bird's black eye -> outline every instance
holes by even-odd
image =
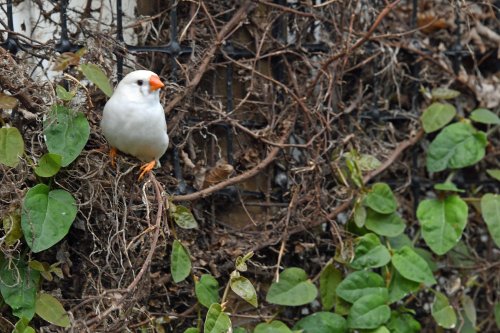
[[[144,82],[143,80],[138,80],[137,83],[139,86],[142,86]]]

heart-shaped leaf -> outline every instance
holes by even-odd
[[[362,297],[355,301],[349,312],[347,323],[348,327],[354,329],[375,329],[389,320],[391,313],[389,306],[386,304],[387,300],[387,294],[385,298],[382,295],[370,294]]]
[[[357,240],[357,244],[355,250],[355,255],[353,260],[350,265],[355,269],[377,268],[386,265],[391,259],[390,254],[386,247],[382,245],[378,236],[372,233],[369,233],[364,235]]]
[[[443,200],[435,199],[431,199],[423,200],[419,205],[417,211],[417,216],[422,228],[422,235],[427,245],[431,248],[433,252],[439,255],[443,255],[456,245],[460,238],[467,222],[468,210],[468,206],[461,198],[456,195],[450,195]]]
[[[371,209],[367,209],[367,213],[366,220],[365,224],[366,228],[382,236],[395,237],[401,234],[404,230],[406,225],[404,220],[396,212],[389,214],[382,214],[375,211]]]
[[[391,189],[388,184],[384,183],[377,183],[372,186],[371,191],[367,195],[365,199],[365,204],[376,212],[384,214],[388,214],[392,213],[396,210],[397,206],[397,202]]]
[[[324,268],[320,276],[320,290],[321,302],[323,306],[323,310],[327,311],[332,309],[334,305],[335,301],[336,293],[336,289],[342,280],[342,273],[338,269],[334,267],[332,263],[328,263]]]
[[[49,294],[45,293],[39,293],[37,296],[35,308],[36,310],[36,314],[48,322],[57,326],[64,327],[70,327],[70,320],[68,314],[65,310],[61,303],[56,298]]]
[[[254,331],[252,332],[255,333],[292,333],[292,331],[282,322],[278,320],[274,320],[269,323],[261,323],[256,326]]]
[[[430,145],[428,150],[427,161],[427,168],[429,172],[438,172],[448,168],[455,169],[461,168],[473,165],[482,159],[485,154],[485,148],[487,144],[486,133],[476,130],[472,125],[464,123],[455,123],[446,127],[441,131]]]
[[[204,333],[225,333],[229,331],[231,327],[231,322],[229,316],[225,312],[224,313],[220,304],[215,303],[211,305],[206,316],[204,327]]]
[[[205,274],[201,276],[200,281],[195,281],[195,293],[198,300],[202,305],[208,308],[213,304],[219,302],[219,294],[218,292],[219,288],[219,284],[217,280],[213,276],[209,274]]]
[[[173,280],[177,283],[182,281],[188,276],[191,271],[191,261],[187,249],[178,240],[174,240],[172,248],[171,257],[171,272]]]
[[[230,282],[230,286],[232,291],[256,308],[258,306],[257,295],[256,291],[254,287],[250,281],[246,278],[237,274],[231,275]]]
[[[309,303],[315,299],[318,292],[314,284],[309,280],[305,271],[299,268],[292,267],[284,270],[279,276],[279,282],[273,282],[266,297],[266,301],[273,304],[292,306],[297,306]]]
[[[193,215],[189,209],[188,208],[181,205],[177,205],[171,204],[170,212],[176,224],[181,228],[186,229],[191,229],[199,227]]]
[[[439,130],[447,124],[453,119],[456,114],[456,110],[454,106],[450,104],[436,102],[430,105],[424,112],[421,117],[422,124],[424,129],[426,133],[430,133]]]
[[[9,167],[16,167],[19,162],[19,157],[23,154],[24,148],[24,142],[22,137],[18,129],[13,127],[9,128],[4,127],[0,129],[0,163],[5,165]]]
[[[487,124],[496,125],[500,124],[500,119],[498,115],[494,113],[487,109],[481,108],[480,108],[473,111],[472,112],[470,116],[470,119],[476,122]]]
[[[338,286],[336,290],[337,295],[348,302],[353,303],[363,296],[372,294],[381,296],[386,299],[388,298],[388,291],[385,285],[384,279],[379,274],[368,271],[357,271],[349,274]]]
[[[454,309],[450,304],[446,296],[440,292],[435,292],[435,300],[432,306],[431,311],[433,318],[437,321],[438,325],[447,329],[452,329],[456,326],[457,320],[456,313]]]
[[[433,99],[452,99],[460,95],[459,91],[447,88],[445,88],[439,87],[441,88],[436,88],[432,90],[431,95]]]
[[[35,302],[40,276],[39,272],[29,269],[26,262],[23,260],[15,260],[9,261],[0,257],[0,291],[4,302],[10,306],[14,315],[19,318],[24,318],[31,320],[35,313]]]
[[[397,333],[417,333],[421,332],[421,327],[420,323],[413,318],[413,316],[407,313],[401,313],[394,311],[391,314],[391,318],[386,328],[390,329],[390,332]]]
[[[492,238],[497,246],[500,247],[500,195],[488,193],[484,195],[481,199],[481,212],[484,220],[487,225],[488,230]]]
[[[426,284],[428,286],[432,285],[436,283],[436,281],[426,261],[422,258],[408,246],[405,246],[400,249],[394,252],[392,259],[392,264],[403,277],[409,280]]]
[[[90,126],[84,114],[80,112],[76,112],[63,106],[55,105],[47,118],[44,122],[44,133],[47,146],[50,153],[58,154],[62,156],[62,160],[61,164],[63,167],[67,166],[76,159],[83,149],[88,139],[90,132]]]
[[[81,64],[80,68],[82,72],[87,79],[93,83],[103,92],[109,97],[111,97],[113,93],[112,87],[107,76],[100,67],[94,64]]]
[[[21,224],[24,236],[28,245],[34,253],[39,252],[51,247],[62,239],[68,232],[76,216],[77,210],[75,199],[67,192],[63,190],[50,190],[48,186],[43,184],[39,184],[29,190],[25,197],[23,204]]]
[[[58,173],[61,167],[62,160],[61,156],[57,154],[47,153],[41,157],[37,167],[35,168],[35,172],[38,176],[43,177],[51,177]]]
[[[341,316],[337,314],[329,312],[317,312],[305,317],[300,320],[294,325],[293,330],[302,330],[303,333],[342,333],[347,332],[346,320]]]

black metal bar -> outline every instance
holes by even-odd
[[[117,0],[116,6],[117,28],[117,39],[119,43],[123,44],[124,40],[123,35],[123,27],[122,18],[123,14],[122,9],[122,0]],[[119,51],[114,53],[116,54],[115,55],[117,60],[117,77],[119,81],[123,78],[123,57],[120,53]]]
[[[10,32],[10,31],[14,31],[13,11],[12,8],[12,0],[7,0],[7,13],[8,29],[10,30],[7,35],[7,38],[5,42],[2,46],[6,49],[13,54],[16,54],[19,49],[18,43],[16,39]]]
[[[67,22],[67,12],[68,0],[60,0],[60,9],[61,31],[61,36],[59,42],[55,46],[55,50],[60,53],[69,52],[74,50],[73,46],[69,39],[68,33]]]
[[[231,63],[226,66],[226,113],[230,114],[233,110],[233,67]],[[232,128],[228,125],[226,128],[226,144],[227,144],[226,148],[227,162],[232,165],[234,164],[233,149],[233,139]]]

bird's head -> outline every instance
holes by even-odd
[[[165,86],[164,85],[156,73],[145,70],[137,70],[126,75],[120,82],[116,89],[114,94],[121,94],[125,98],[133,100],[159,100],[159,89]]]

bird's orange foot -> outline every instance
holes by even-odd
[[[143,178],[145,174],[149,172],[155,167],[156,163],[156,161],[154,160],[141,166],[140,171],[141,169],[141,172],[138,179],[139,181]]]
[[[116,148],[112,147],[111,146],[109,153],[111,166],[114,168],[115,168],[115,159],[117,152]]]

